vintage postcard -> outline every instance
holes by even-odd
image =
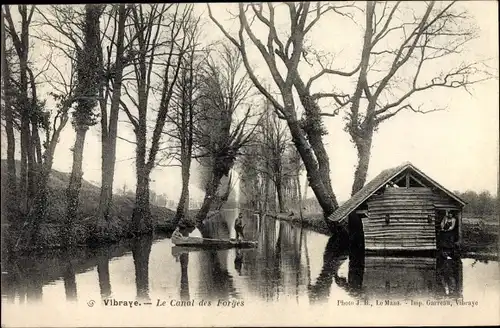
[[[498,2],[491,1],[321,1],[317,2],[157,3],[102,3],[71,5],[2,5],[1,34],[1,327],[377,326],[500,325],[499,202]]]

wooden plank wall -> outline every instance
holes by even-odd
[[[438,190],[438,191],[433,192],[432,197],[432,201],[436,209],[445,209],[460,210],[460,208],[457,202],[456,202],[451,198],[443,192]]]
[[[433,202],[434,195],[431,189],[427,188],[389,188],[381,195],[375,195],[370,198],[367,203],[368,207],[368,219],[364,219],[365,247],[368,250],[436,250],[435,221],[435,212]],[[386,215],[390,215],[390,223],[386,225]],[[432,219],[429,223],[429,215]]]

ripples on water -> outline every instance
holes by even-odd
[[[298,304],[340,306],[339,302],[374,302],[378,300],[393,300],[464,299],[480,300],[498,296],[498,262],[479,262],[469,259],[443,262],[434,258],[416,257],[412,258],[366,257],[348,251],[337,238],[322,235],[271,219],[258,219],[249,214],[246,218],[245,238],[260,241],[257,249],[188,251],[172,247],[170,239],[160,236],[129,241],[99,249],[80,249],[70,254],[57,251],[19,258],[14,261],[2,261],[2,301],[12,305],[27,303],[48,304],[65,300],[85,304],[90,300],[109,299],[150,301],[155,304],[158,299],[173,301],[203,300],[216,303],[220,300],[238,300],[247,303],[294,303]],[[237,211],[226,211],[223,216],[211,219],[201,231],[195,230],[192,235],[214,238],[234,237],[233,224]]]

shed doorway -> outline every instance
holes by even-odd
[[[453,255],[456,249],[456,245],[459,240],[459,231],[458,227],[460,223],[459,220],[459,211],[454,209],[436,209],[436,217],[435,226],[437,246],[438,251],[444,255],[444,256]],[[451,227],[449,222],[443,225],[443,221],[448,215],[455,220],[454,224]]]

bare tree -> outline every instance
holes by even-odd
[[[173,146],[166,148],[166,157],[175,159],[181,165],[182,188],[174,219],[175,225],[186,216],[189,205],[189,192],[190,170],[193,156],[194,138],[194,128],[197,123],[199,110],[198,97],[200,84],[199,80],[200,76],[200,69],[203,62],[203,51],[198,44],[199,34],[199,19],[193,19],[190,29],[185,32],[192,34],[193,43],[186,53],[185,57],[182,61],[181,71],[175,87],[173,100],[171,109],[167,115],[167,122],[169,126],[164,133],[169,136]]]
[[[68,113],[73,103],[74,82],[74,61],[70,59],[70,67],[69,78],[55,62],[51,52],[42,68],[37,73],[32,62],[27,62],[25,69],[28,76],[30,92],[26,95],[23,91],[22,74],[24,70],[21,65],[24,54],[19,59],[19,80],[10,79],[16,87],[10,92],[16,95],[18,107],[16,111],[21,113],[21,122],[27,95],[30,107],[29,112],[30,120],[29,147],[22,149],[32,155],[25,155],[25,159],[29,157],[33,159],[31,176],[29,185],[33,184],[34,191],[28,193],[29,199],[24,225],[18,238],[15,247],[19,247],[20,243],[24,242],[27,248],[31,242],[36,242],[35,238],[39,230],[40,223],[46,219],[48,202],[47,196],[48,190],[48,180],[52,167],[53,160],[60,134],[68,122]],[[39,99],[37,90],[39,83],[40,77],[44,77],[43,83],[48,84],[53,90],[48,94],[53,97],[56,103],[56,108],[47,108],[44,100]],[[11,28],[10,33],[14,43],[18,43],[15,33],[15,29]],[[32,26],[36,25],[32,21],[31,12],[28,20]],[[21,6],[21,17],[25,14]],[[22,131],[22,121],[19,125]],[[54,74],[47,74],[51,70]],[[44,137],[40,138],[41,131]],[[30,43],[25,43],[21,42],[21,45]],[[37,10],[33,7],[33,12]],[[39,37],[35,34],[35,39]],[[24,45],[19,48],[24,49]]]
[[[278,200],[279,212],[285,212],[285,202],[283,193],[284,189],[284,179],[285,169],[284,164],[286,147],[291,140],[285,125],[282,122],[274,113],[269,112],[269,108],[263,128],[262,154],[266,157],[263,159],[264,167],[264,172],[267,172],[274,183]]]
[[[341,13],[341,8],[350,7],[349,4],[337,6],[327,3],[317,3],[313,5],[307,2],[299,3],[286,3],[290,20],[290,28],[284,40],[280,39],[275,22],[275,11],[278,5],[268,3],[266,9],[260,4],[245,5],[240,2],[238,16],[240,25],[238,39],[232,36],[214,17],[209,6],[209,16],[224,34],[241,52],[247,70],[252,81],[260,92],[270,101],[280,118],[286,119],[294,144],[298,150],[306,168],[309,182],[324,212],[325,218],[334,212],[338,206],[336,198],[331,186],[329,160],[322,141],[322,135],[326,133],[322,125],[321,114],[315,98],[309,94],[309,88],[316,79],[326,74],[349,76],[355,73],[359,68],[355,69],[351,72],[342,72],[325,67],[322,72],[304,83],[299,72],[299,63],[304,54],[304,40],[307,34],[327,12],[334,12]],[[281,102],[273,96],[270,89],[264,87],[254,72],[248,60],[246,34],[263,58],[282,99]],[[297,91],[305,111],[305,120],[300,121],[297,116],[293,90],[294,86]],[[256,35],[253,25],[249,22],[257,21],[268,31],[267,42],[263,43]],[[284,74],[280,73],[279,64],[284,68]]]
[[[102,11],[101,5],[85,5],[85,17],[83,23],[83,46],[77,48],[77,83],[75,87],[75,96],[76,108],[73,114],[73,126],[76,132],[76,137],[73,149],[73,163],[67,193],[68,202],[67,207],[67,214],[65,228],[65,243],[69,246],[75,243],[74,227],[73,226],[79,204],[79,195],[83,173],[82,166],[84,146],[86,134],[90,126],[96,124],[96,119],[94,110],[97,104],[98,91],[100,82],[99,66],[100,18]]]
[[[20,177],[20,183],[19,194],[21,198],[21,210],[26,213],[34,197],[35,189],[35,154],[32,140],[31,123],[37,123],[32,121],[32,110],[36,101],[36,96],[32,95],[30,100],[29,92],[30,82],[28,59],[30,44],[29,45],[30,26],[35,8],[34,6],[19,5],[18,9],[21,20],[21,24],[20,31],[17,30],[10,11],[9,5],[3,7],[5,18],[8,24],[8,32],[12,40],[18,58],[19,68],[19,75],[18,86],[19,96],[18,101],[21,120],[21,154]],[[32,87],[35,81],[32,81]]]
[[[234,164],[240,149],[251,140],[251,136],[257,125],[249,129],[247,125],[251,115],[252,106],[244,103],[249,95],[251,88],[246,74],[241,74],[240,70],[242,63],[242,59],[237,50],[223,43],[222,49],[219,53],[219,61],[212,56],[207,59],[201,83],[200,97],[201,115],[200,119],[202,123],[197,127],[196,134],[197,141],[202,153],[197,157],[208,157],[211,164],[211,170],[205,186],[205,195],[203,203],[195,219],[197,224],[201,224],[206,217],[218,190],[222,178],[228,175]],[[238,119],[238,111],[242,111],[245,106],[246,108],[241,119]]]
[[[99,99],[101,130],[102,154],[101,189],[98,212],[101,224],[109,220],[112,203],[114,175],[116,160],[116,143],[118,135],[118,122],[122,91],[123,76],[126,66],[130,64],[134,57],[134,51],[131,46],[131,42],[126,43],[126,21],[130,14],[132,5],[113,5],[107,16],[106,27],[102,32],[101,42],[99,43],[100,63],[100,68],[102,76],[101,83],[99,89]],[[109,113],[108,110],[108,100],[110,100]],[[110,24],[115,27],[109,29]],[[112,59],[114,53],[114,61]]]
[[[465,61],[455,66],[449,65],[477,35],[469,14],[457,8],[455,2],[437,4],[433,1],[425,4],[394,2],[376,2],[370,1],[366,3],[365,18],[365,28],[359,74],[353,92],[332,94],[338,106],[335,111],[348,107],[346,129],[355,145],[358,153],[358,162],[351,191],[353,195],[362,188],[365,183],[370,157],[373,134],[383,122],[405,110],[423,114],[443,110],[444,108],[427,108],[416,104],[415,96],[431,89],[463,89],[468,92],[471,85],[493,78],[484,62]]]
[[[161,4],[148,5],[148,10],[142,5],[136,5],[132,7],[131,16],[132,23],[130,27],[133,38],[129,40],[135,51],[133,62],[132,81],[127,81],[123,84],[124,90],[130,105],[125,101],[120,103],[134,129],[136,140],[136,173],[137,177],[136,192],[136,202],[132,220],[132,229],[135,234],[149,233],[153,231],[149,200],[149,181],[150,173],[157,163],[157,154],[159,150],[167,115],[170,108],[174,90],[182,65],[182,60],[193,42],[192,35],[186,32],[189,28],[192,15],[192,5],[176,4]],[[149,152],[148,148],[148,115],[154,110],[150,104],[150,96],[155,89],[153,75],[160,80],[159,96],[160,100],[158,106],[154,109],[156,113]],[[162,68],[162,74],[155,73]],[[133,108],[138,113],[135,115]]]
[[[266,207],[268,203],[268,197],[271,196],[278,199],[279,212],[285,212],[284,185],[285,163],[285,153],[287,146],[290,142],[290,137],[286,125],[283,120],[279,119],[266,98],[265,107],[265,112],[258,128],[260,137],[255,140],[260,150],[254,154],[251,154],[252,158],[248,164],[253,166],[264,178],[265,181],[264,200]],[[268,179],[273,182],[275,192],[270,194]]]
[[[267,197],[265,190],[265,186],[268,180],[270,180],[269,176],[260,170],[261,161],[259,157],[261,155],[260,144],[257,140],[242,148],[238,167],[238,171],[240,178],[240,196],[241,194],[240,205],[257,209],[261,212],[265,212],[263,199]],[[261,135],[257,132],[254,139],[258,139]]]

